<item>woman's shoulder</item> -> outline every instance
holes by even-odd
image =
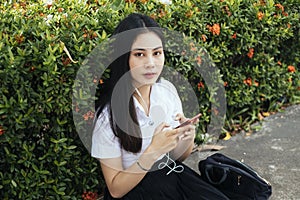
[[[109,106],[107,105],[100,111],[102,112],[98,111],[96,112],[100,112],[97,118],[95,119],[96,121],[95,120],[96,125],[95,127],[103,126],[101,127],[105,126],[105,127],[109,125]]]
[[[177,90],[173,83],[172,83],[169,81],[163,78],[160,78],[159,82],[157,83],[159,87],[161,87],[169,92],[175,93],[173,92],[177,93]]]

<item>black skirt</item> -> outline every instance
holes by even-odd
[[[118,199],[127,200],[230,200],[224,194],[214,187],[207,183],[202,180],[200,175],[187,166],[182,163],[178,161],[169,164],[163,168],[158,165],[165,162],[160,161],[155,164],[150,172],[148,172],[138,185],[124,196]],[[117,200],[111,196],[107,188],[106,187],[104,194],[104,200]]]

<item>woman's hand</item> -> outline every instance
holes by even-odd
[[[186,131],[180,136],[179,137],[180,140],[194,140],[195,138],[195,123],[196,125],[199,121],[198,117],[197,119],[193,120],[190,125],[186,125],[189,127],[187,127],[187,131]],[[176,115],[175,120],[177,120],[181,123],[180,124],[188,120],[188,118],[187,118],[182,114],[180,113]]]
[[[155,129],[152,141],[149,147],[151,150],[147,149],[152,152],[156,152],[159,156],[172,150],[177,146],[181,136],[188,133],[187,137],[190,133],[191,126],[187,126],[181,127],[177,129],[165,129],[169,127],[169,125],[165,123],[162,123]]]
[[[190,124],[192,125],[187,125],[187,129],[188,127],[187,131],[186,131],[181,135],[179,136],[179,140],[190,140],[194,141],[195,137],[195,133],[196,133],[195,129],[195,125]]]

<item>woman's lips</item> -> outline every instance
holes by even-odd
[[[154,78],[156,75],[156,73],[150,72],[151,73],[147,73],[143,74],[145,78],[150,79]]]

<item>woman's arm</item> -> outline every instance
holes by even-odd
[[[181,135],[178,137],[180,138],[178,144],[175,149],[174,149],[170,152],[173,159],[174,158],[176,160],[183,161],[190,155],[194,147],[195,131],[195,125],[193,125],[199,122],[199,121],[197,118],[196,120],[192,122],[192,124],[186,126],[187,130]],[[183,114],[177,114],[176,116],[176,120],[179,120],[181,124],[187,120],[187,118],[185,118]]]
[[[107,159],[101,159],[100,163],[101,165],[102,172],[104,176],[106,184],[112,197],[116,198],[120,198],[126,194],[131,190],[143,179],[147,172],[140,168],[136,162],[127,169],[123,170],[121,157],[117,158]],[[142,167],[146,169],[150,169],[159,156],[157,153],[148,153],[151,149],[147,149],[140,157],[138,161]]]
[[[175,149],[171,151],[171,156],[175,159],[180,161],[184,161],[191,153],[194,147],[194,137],[189,139],[183,140],[181,139],[178,143],[178,144]]]
[[[111,195],[115,198],[121,198],[130,191],[143,179],[147,172],[146,171],[141,168],[148,169],[150,169],[152,166],[160,156],[168,152],[169,152],[177,146],[179,141],[178,136],[181,135],[188,130],[188,127],[184,127],[176,129],[168,130],[163,131],[164,127],[169,127],[164,123],[163,123],[157,127],[153,136],[151,144],[146,149],[141,155],[138,161],[142,167],[142,168],[135,161],[135,163],[125,170],[123,170],[121,157],[117,158],[105,159],[101,159],[100,163],[101,163],[102,172],[104,176],[106,183]]]

